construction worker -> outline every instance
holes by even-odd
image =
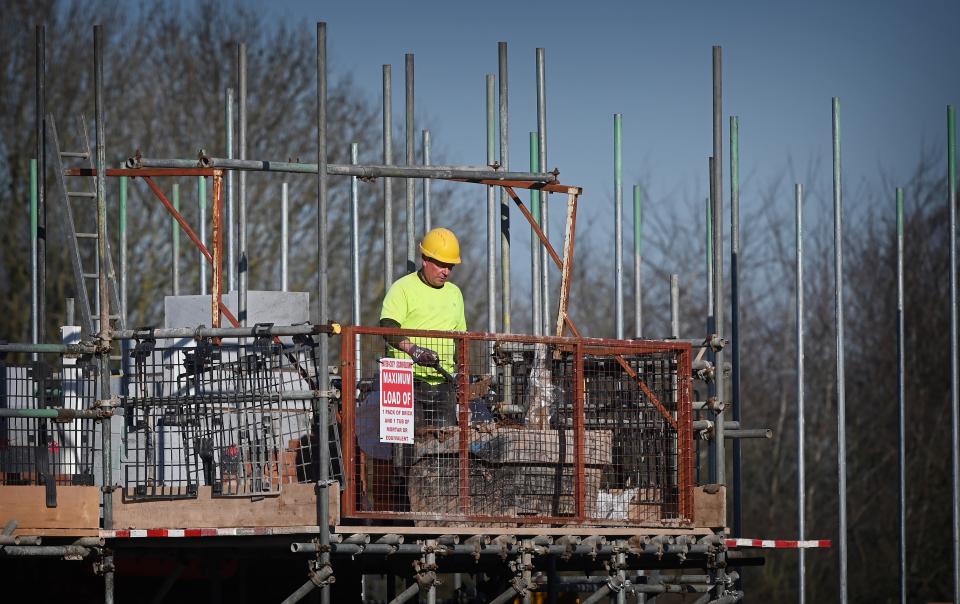
[[[454,267],[461,263],[459,243],[453,232],[445,228],[435,228],[426,234],[419,246],[422,262],[420,269],[395,281],[385,295],[380,318],[380,326],[415,330],[466,331],[463,296],[459,288],[448,280]],[[418,427],[457,425],[452,374],[457,371],[454,340],[443,338],[403,337],[387,337],[389,355],[399,358],[411,357],[416,364],[414,371],[417,416],[415,421]]]
[[[461,263],[459,243],[453,232],[444,228],[435,228],[425,235],[419,246],[422,262],[420,269],[395,281],[385,295],[380,318],[380,327],[445,331],[466,331],[466,325],[463,298],[459,288],[448,280],[455,265]],[[386,336],[387,354],[396,358],[410,358],[414,360],[415,430],[457,425],[456,388],[452,375],[456,372],[456,345],[452,339],[397,336]],[[366,456],[366,493],[373,510],[403,511],[407,508],[404,470],[394,469],[405,466],[404,453],[392,445],[380,442],[378,412],[379,392],[371,391],[358,409],[358,439],[360,447]]]

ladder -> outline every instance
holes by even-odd
[[[81,318],[81,329],[89,336],[99,331],[100,295],[99,289],[100,265],[98,249],[99,239],[97,224],[97,200],[95,171],[86,122],[82,113],[78,117],[78,135],[81,151],[62,151],[53,114],[47,114],[47,130],[54,153],[54,167],[58,189],[66,210],[66,237],[72,264]],[[110,305],[118,313],[109,315],[110,321],[116,321],[120,329],[125,329],[124,320],[120,313],[119,292],[108,238],[106,242],[106,267]],[[70,168],[81,168],[85,170],[84,176],[70,176],[69,182],[74,188],[69,188],[65,162],[71,162]],[[85,266],[90,264],[94,265],[90,271]],[[91,289],[93,293],[93,305],[90,299]]]

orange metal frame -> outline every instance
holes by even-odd
[[[678,450],[677,467],[678,496],[677,511],[681,524],[691,524],[693,516],[694,444],[692,430],[692,394],[691,347],[689,343],[665,341],[554,337],[538,337],[517,335],[409,330],[373,327],[344,326],[341,334],[342,418],[343,450],[346,486],[341,503],[344,518],[367,519],[406,518],[419,520],[442,521],[570,524],[574,523],[603,524],[602,520],[586,516],[585,455],[575,453],[575,517],[565,516],[558,517],[530,516],[504,517],[469,514],[470,479],[469,470],[469,403],[467,399],[469,372],[459,372],[459,469],[459,517],[425,513],[369,511],[357,509],[357,483],[355,475],[358,459],[356,439],[357,337],[362,335],[435,337],[457,341],[458,367],[469,367],[468,341],[543,343],[574,354],[574,411],[573,422],[575,451],[583,452],[585,443],[584,382],[584,357],[591,355],[613,356],[623,363],[623,356],[650,353],[673,352],[677,354],[677,418],[673,419],[635,372],[628,372],[668,420],[671,427],[676,429]],[[623,526],[630,521],[612,521],[612,525]]]
[[[212,327],[217,328],[221,327],[221,315],[226,317],[233,327],[239,327],[240,323],[222,300],[223,278],[223,187],[223,169],[211,168],[196,168],[178,169],[166,168],[148,169],[137,168],[133,169],[107,169],[105,174],[109,177],[125,176],[143,179],[157,198],[212,267],[211,284],[211,315]],[[180,212],[176,209],[153,179],[157,177],[169,177],[171,176],[208,176],[213,178],[212,224],[212,239],[211,248],[207,248]],[[81,168],[65,169],[66,176],[96,176],[96,169]]]

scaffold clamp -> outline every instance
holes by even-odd
[[[320,562],[319,560],[312,560],[307,564],[309,565],[308,576],[311,582],[319,588],[332,584],[336,582],[332,567],[329,563]]]

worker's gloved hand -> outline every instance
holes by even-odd
[[[431,367],[436,366],[439,362],[439,357],[436,352],[428,348],[422,347],[417,345],[413,345],[410,350],[409,353],[414,362],[419,365]]]

